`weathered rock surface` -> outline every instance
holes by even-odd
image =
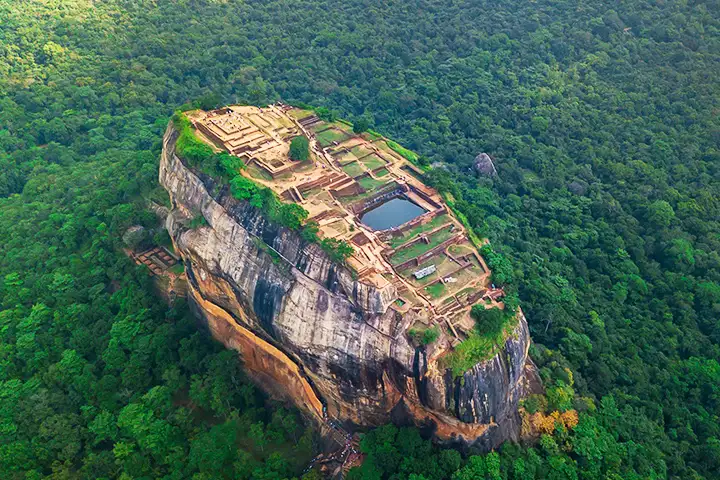
[[[404,331],[414,322],[413,313],[401,314],[391,307],[397,296],[392,284],[382,290],[355,280],[349,270],[330,261],[320,248],[286,229],[272,224],[256,209],[231,197],[226,187],[215,184],[210,178],[192,171],[173,153],[177,134],[171,127],[166,133],[160,168],[160,182],[169,192],[173,206],[165,223],[176,247],[184,259],[189,280],[191,301],[216,339],[239,351],[250,374],[267,390],[288,397],[322,420],[325,408],[331,417],[361,425],[377,425],[388,421],[399,408],[419,422],[430,420],[436,424],[436,435],[442,439],[460,438],[490,449],[506,439],[517,439],[519,431],[518,401],[527,393],[528,382],[535,374],[527,355],[530,339],[524,317],[499,354],[467,371],[460,380],[438,365],[439,352],[418,350],[410,344]],[[186,225],[200,214],[206,219],[207,225],[191,229]]]
[[[473,163],[473,170],[482,175],[487,176],[497,176],[497,171],[493,161],[489,155],[485,153],[481,153],[477,155]]]

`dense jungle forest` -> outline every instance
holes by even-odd
[[[298,479],[317,448],[317,435],[297,411],[268,399],[244,375],[237,357],[199,331],[184,301],[169,308],[155,293],[149,276],[123,253],[122,233],[131,225],[156,226],[145,199],[161,197],[156,176],[162,135],[171,113],[189,102],[266,104],[278,100],[327,108],[337,116],[364,123],[417,152],[431,169],[427,181],[447,195],[480,236],[489,238],[496,253],[492,266],[499,281],[518,294],[535,342],[531,351],[548,391],[527,409],[577,410],[580,419],[572,429],[558,423],[533,444],[508,444],[489,454],[465,455],[433,445],[414,429],[384,426],[367,433],[361,444],[367,461],[348,475],[353,479],[549,479],[720,478],[720,3],[716,0],[583,2],[576,0],[347,0],[0,0],[0,479]],[[478,176],[470,167],[480,151],[493,156],[498,176]]]

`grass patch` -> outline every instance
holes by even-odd
[[[399,273],[409,281],[414,287],[421,288],[432,283],[443,275],[445,269],[443,267],[446,263],[451,262],[447,256],[443,254],[440,254],[427,260],[419,265],[412,265],[407,268],[400,270]],[[415,279],[413,273],[417,271],[430,266],[436,266],[436,271],[420,279]],[[454,261],[451,266],[455,266]]]
[[[420,241],[408,247],[402,249],[393,254],[389,261],[394,265],[398,265],[427,252],[436,247],[453,235],[449,227],[435,233],[428,239],[430,243],[427,243]]]
[[[374,141],[379,139],[383,137],[382,136],[381,134],[371,129],[369,129],[361,135],[363,138],[369,141]]]
[[[476,329],[470,333],[467,339],[455,347],[454,351],[445,358],[446,366],[452,370],[454,376],[458,377],[478,363],[490,359],[512,333],[518,322],[518,318],[514,310],[506,311],[495,308],[487,310],[479,305],[474,305],[471,315],[476,319]]]
[[[372,151],[361,144],[357,145],[356,145],[350,149],[351,153],[352,153],[358,158],[368,155],[372,153]]]
[[[407,160],[413,163],[417,163],[419,156],[415,153],[403,147],[395,142],[391,140],[386,140],[387,146]]]
[[[465,243],[453,245],[449,248],[449,252],[454,256],[458,257],[472,253],[473,249]]]
[[[321,122],[317,124],[311,127],[310,126],[310,130],[317,134],[330,128],[332,126],[325,122]]]
[[[169,268],[168,271],[173,274],[178,275],[182,274],[185,270],[184,264],[180,263],[176,263],[176,264]]]
[[[361,159],[361,162],[370,170],[374,170],[381,167],[385,166],[386,164],[381,158],[374,154],[371,154]]]
[[[293,109],[288,111],[289,115],[299,120],[306,118],[310,116],[314,113],[312,110],[298,109]]]
[[[252,164],[247,167],[247,171],[251,177],[268,181],[272,181],[273,179],[271,175],[261,168],[255,165],[256,164]]]
[[[407,173],[408,174],[414,178],[424,183],[425,181],[422,174],[417,171],[416,169],[409,167],[406,165],[401,168],[403,172]]]
[[[368,176],[362,178],[357,181],[366,191],[373,191],[384,185],[386,182],[372,178]]]
[[[401,236],[392,238],[389,243],[392,248],[396,248],[404,243],[421,234],[432,230],[444,224],[449,222],[449,218],[446,214],[435,216],[431,221],[424,224],[418,225],[407,231]]]
[[[384,169],[379,170],[373,174],[377,177],[383,177],[389,174],[389,172],[386,168],[382,168]]]
[[[351,162],[341,167],[344,172],[353,178],[362,174],[366,172],[358,162]]]
[[[343,153],[335,156],[336,161],[342,166],[347,164],[350,163],[357,161],[357,158],[350,152],[345,152]]]
[[[437,282],[429,286],[424,289],[426,293],[435,299],[440,298],[445,292],[445,285],[441,282]]]
[[[331,127],[316,134],[316,138],[319,143],[323,148],[331,145],[335,142],[340,143],[345,140],[350,136],[346,133]]]

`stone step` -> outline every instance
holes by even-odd
[[[397,292],[400,293],[404,292],[409,290],[408,286],[403,282],[399,280],[395,277],[392,282],[393,286],[395,286]]]
[[[464,308],[455,298],[454,301],[440,307],[436,310],[440,314],[447,314],[448,318],[453,316],[451,315]]]
[[[329,185],[328,186],[329,189],[334,190],[339,190],[346,187],[347,186],[351,185],[354,181],[352,178],[345,176],[341,178],[334,182]]]

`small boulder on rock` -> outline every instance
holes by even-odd
[[[587,192],[588,188],[588,184],[581,180],[573,180],[568,186],[568,190],[572,193],[579,196],[584,196]]]
[[[485,176],[497,176],[497,171],[494,164],[492,158],[488,154],[484,153],[480,153],[475,159],[473,165],[473,170],[478,173]]]

